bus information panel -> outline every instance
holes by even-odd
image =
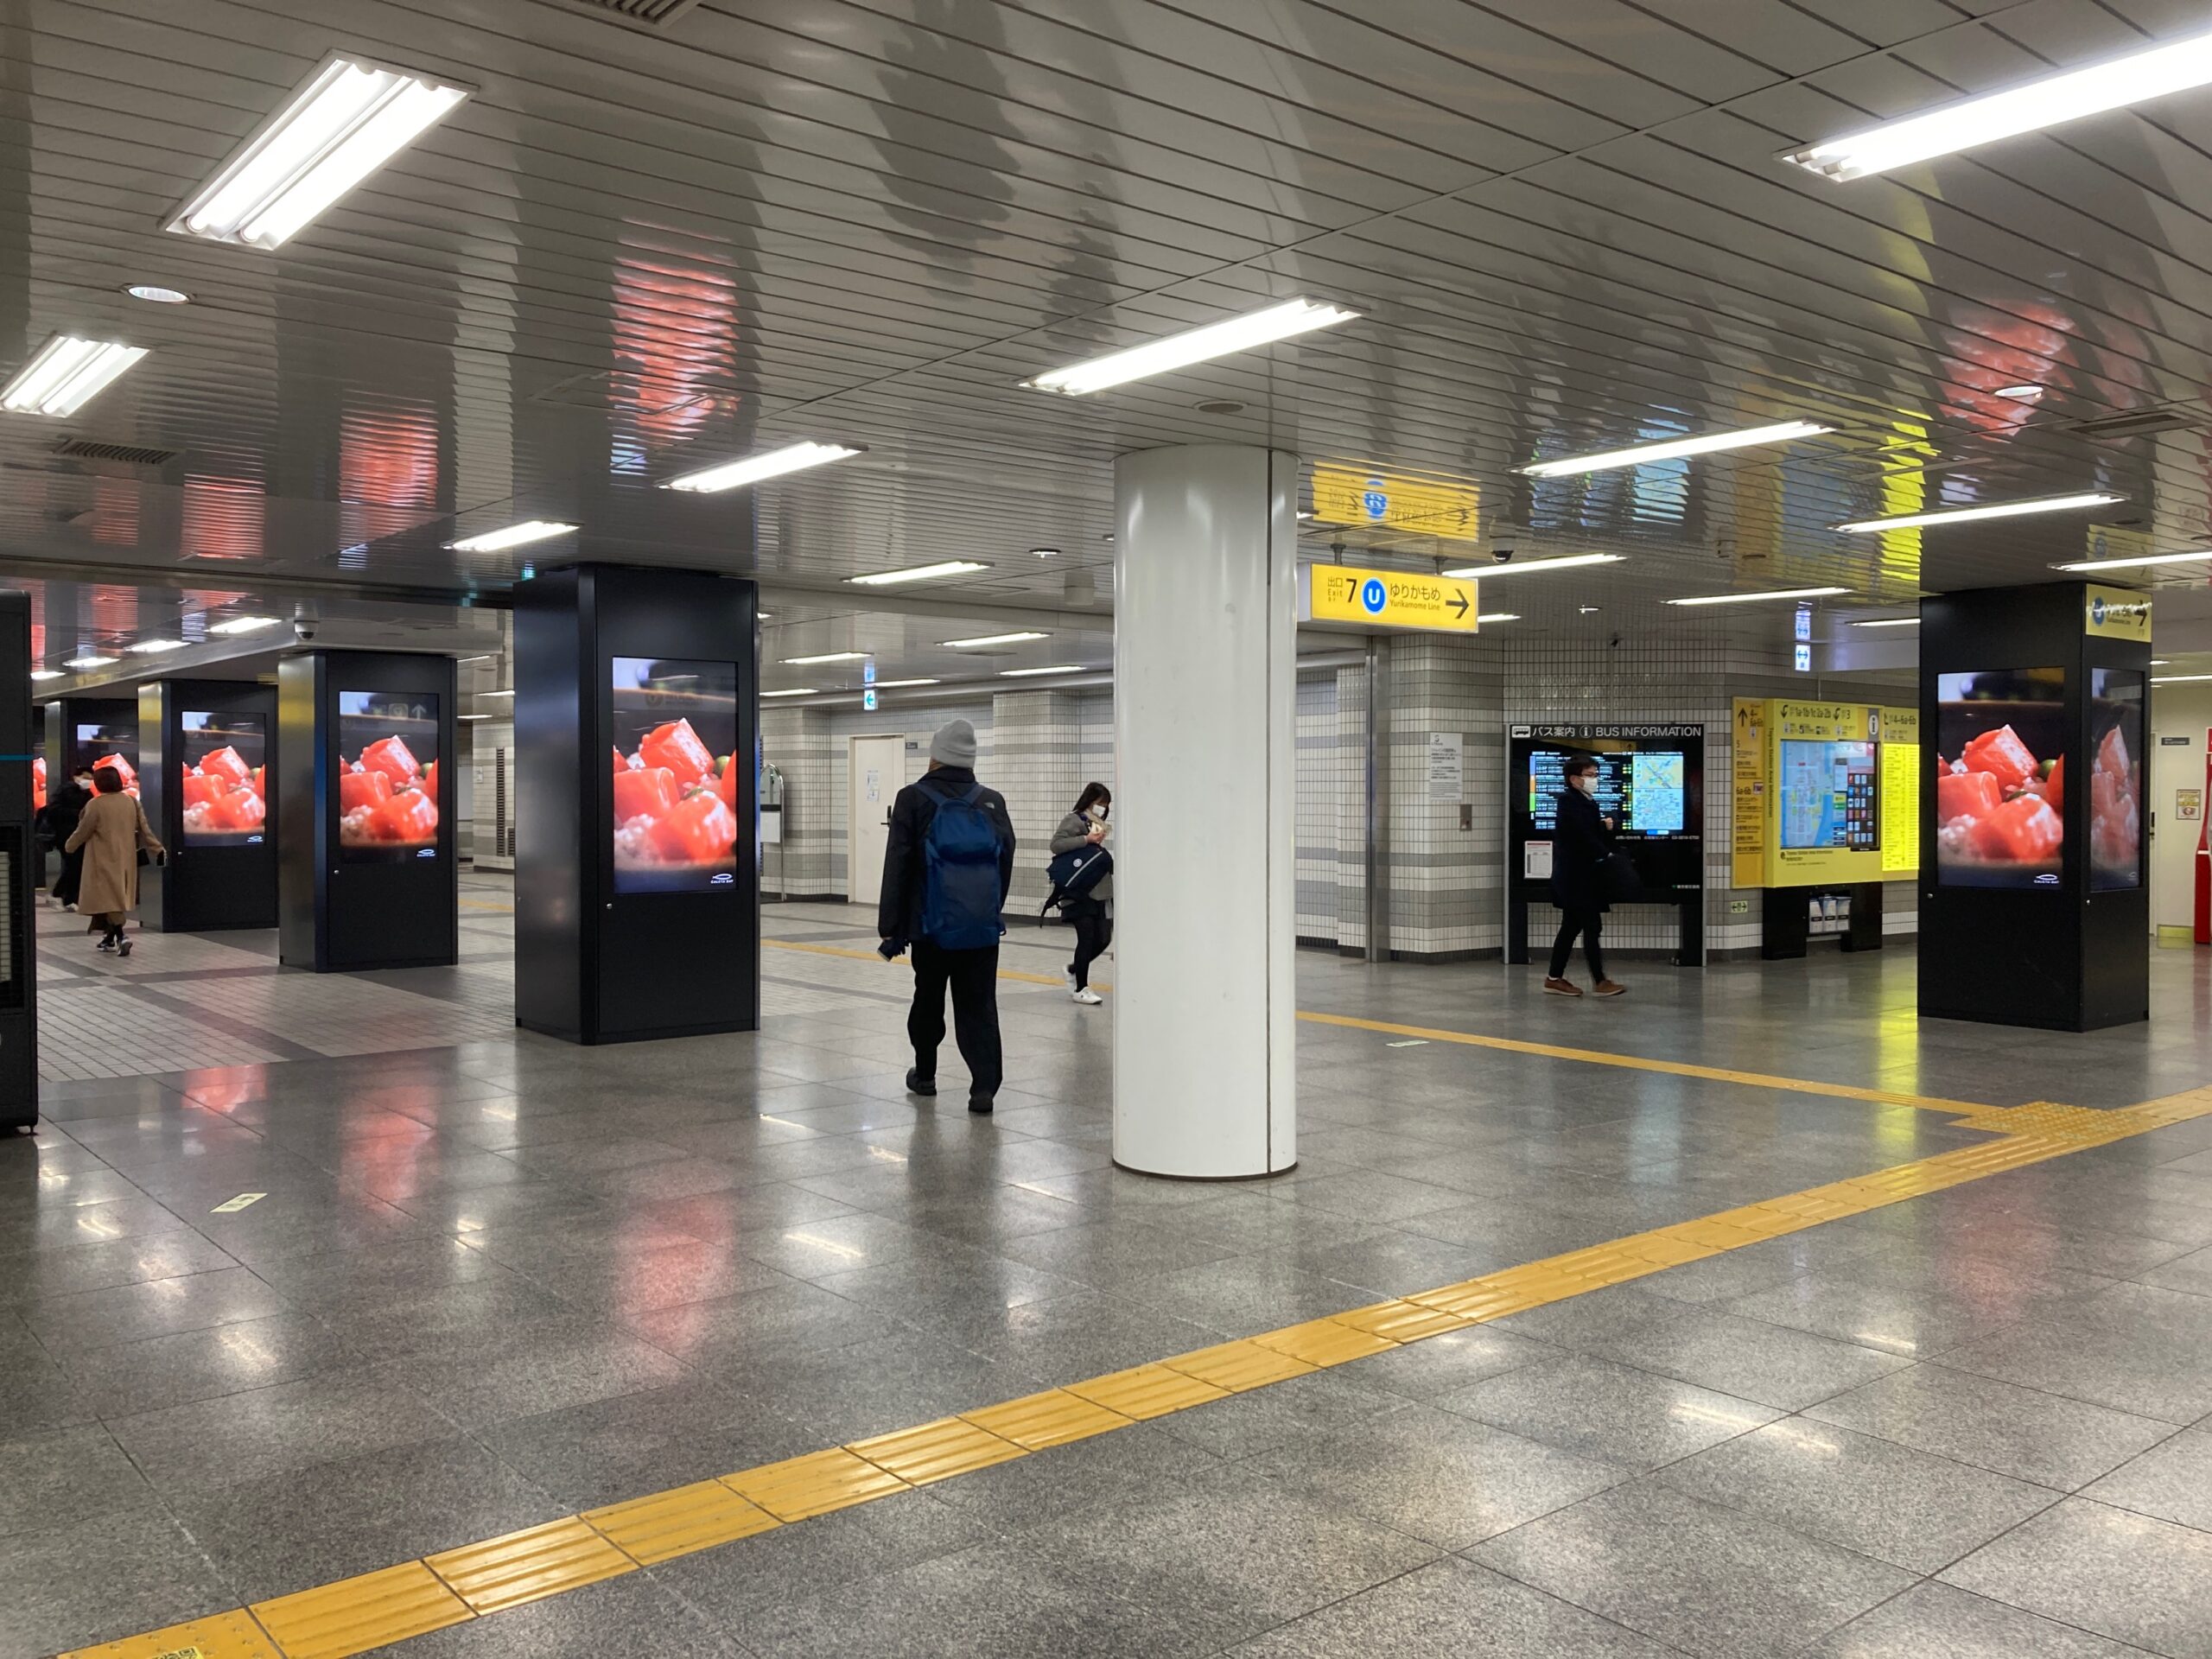
[[[1739,888],[1867,883],[1909,875],[1919,867],[1916,812],[1919,744],[1916,711],[1864,704],[1807,701],[1738,699],[1734,709],[1732,765],[1732,883]]]

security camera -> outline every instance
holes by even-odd
[[[317,620],[311,617],[298,617],[294,620],[293,626],[296,639],[302,644],[311,642],[316,636],[318,626]]]
[[[1491,556],[1494,562],[1502,564],[1510,563],[1515,556],[1516,549],[1510,545],[1494,547],[1491,551]]]

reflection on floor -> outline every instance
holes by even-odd
[[[769,1027],[760,1035],[585,1052],[512,1032],[504,885],[471,881],[458,969],[326,978],[277,971],[267,936],[149,936],[128,963],[106,962],[52,918],[41,949],[48,1122],[0,1152],[0,1650],[38,1655],[161,1629],[658,1491],[913,1426],[1280,1326],[1988,1141],[1951,1114],[1309,1024],[1300,1027],[1300,1167],[1265,1185],[1160,1184],[1109,1166],[1109,1019],[1046,985],[1004,986],[1009,1081],[993,1120],[903,1097],[903,970],[839,953],[872,942],[844,907],[771,907],[771,934],[827,950],[768,951]],[[407,1641],[415,1654],[1893,1655],[2212,1654],[2212,1117],[1936,1192],[677,1559]],[[1646,966],[1623,1004],[1562,1003],[1493,966],[1384,969],[1302,955],[1301,1003],[1315,1010],[1985,1103],[2122,1106],[2212,1083],[2211,976],[2193,952],[2157,957],[2152,1027],[2077,1038],[1916,1022],[1910,952],[1695,975]],[[1014,936],[1008,968],[1052,976],[1066,936]]]

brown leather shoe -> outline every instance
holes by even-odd
[[[1612,997],[1625,994],[1627,988],[1608,978],[1599,982],[1593,988],[1593,994],[1601,997]]]
[[[1584,993],[1568,979],[1548,976],[1544,980],[1542,988],[1546,993],[1572,997],[1580,997]]]

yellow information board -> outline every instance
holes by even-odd
[[[2148,643],[2152,636],[2152,601],[2135,591],[2091,584],[2084,592],[2084,633],[2097,637]]]
[[[1732,881],[1738,887],[1781,887],[1879,881],[1911,874],[1918,866],[1918,719],[1916,712],[1864,704],[1780,699],[1737,699],[1734,711]]]
[[[1314,565],[1300,567],[1300,620],[1356,626],[1364,629],[1411,629],[1472,634],[1478,631],[1478,588],[1476,580],[1338,565]]]
[[[1312,475],[1314,519],[1324,524],[1395,529],[1453,540],[1472,541],[1480,539],[1479,488],[1472,482],[1427,479],[1332,464],[1315,464]]]

